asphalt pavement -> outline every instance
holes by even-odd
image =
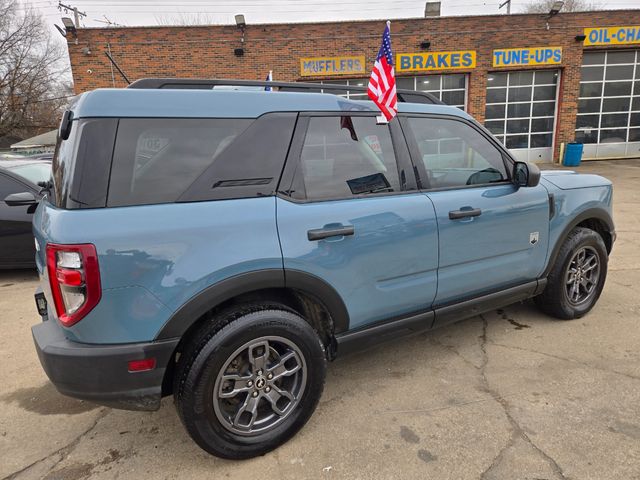
[[[538,312],[530,301],[515,305],[426,334],[388,344],[331,363],[325,390],[317,411],[301,432],[284,446],[260,458],[239,462],[220,460],[201,451],[186,434],[176,414],[172,398],[164,399],[160,411],[149,413],[119,411],[64,397],[49,384],[34,350],[29,327],[39,320],[32,297],[38,278],[29,272],[0,271],[0,479],[197,479],[201,478],[360,479],[640,479],[640,254],[640,160],[583,163],[579,171],[602,174],[614,182],[615,217],[618,239],[610,259],[608,280],[599,303],[587,317],[572,321],[557,321]]]

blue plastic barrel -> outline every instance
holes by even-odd
[[[563,166],[580,166],[583,150],[583,143],[568,143],[564,153]]]

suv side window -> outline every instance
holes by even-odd
[[[0,172],[0,201],[5,207],[4,200],[5,197],[11,194],[17,193],[21,193],[29,190],[29,188],[11,178],[4,175]]]
[[[399,192],[401,188],[396,158],[388,125],[377,125],[375,117],[342,115],[314,117],[310,118],[293,184],[292,196],[299,199],[316,200],[339,199],[378,193]]]
[[[113,159],[107,206],[120,206],[174,202],[219,156],[232,142],[236,137],[252,123],[252,119],[120,119]]]
[[[457,120],[445,118],[412,117],[406,120],[414,136],[430,188],[446,188],[494,183],[508,181],[509,177],[506,168],[502,152],[478,131],[466,123]]]

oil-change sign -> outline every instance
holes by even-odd
[[[457,51],[406,53],[397,54],[395,68],[397,72],[427,71],[436,70],[472,69],[476,67],[476,51]]]
[[[529,48],[501,49],[493,50],[493,67],[522,66],[555,65],[562,63],[562,47],[556,46],[550,47],[537,47]]]
[[[344,56],[342,57],[322,57],[300,58],[300,72],[301,76],[326,76],[349,75],[365,74],[365,56]]]
[[[607,27],[585,28],[584,31],[585,38],[584,42],[584,46],[596,46],[617,45],[640,44],[640,25],[634,26],[623,26]]]

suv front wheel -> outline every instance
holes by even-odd
[[[175,377],[174,396],[177,410],[188,432],[200,447],[212,454],[229,459],[243,459],[265,454],[287,441],[307,422],[316,407],[322,392],[326,373],[326,359],[323,345],[312,327],[297,314],[283,306],[255,305],[227,311],[206,323],[181,355]]]
[[[599,298],[605,282],[607,272],[608,254],[602,238],[598,233],[588,228],[576,227],[568,235],[559,252],[554,265],[548,277],[548,281],[543,293],[534,298],[536,305],[544,312],[556,318],[568,320],[582,317],[591,310]]]

